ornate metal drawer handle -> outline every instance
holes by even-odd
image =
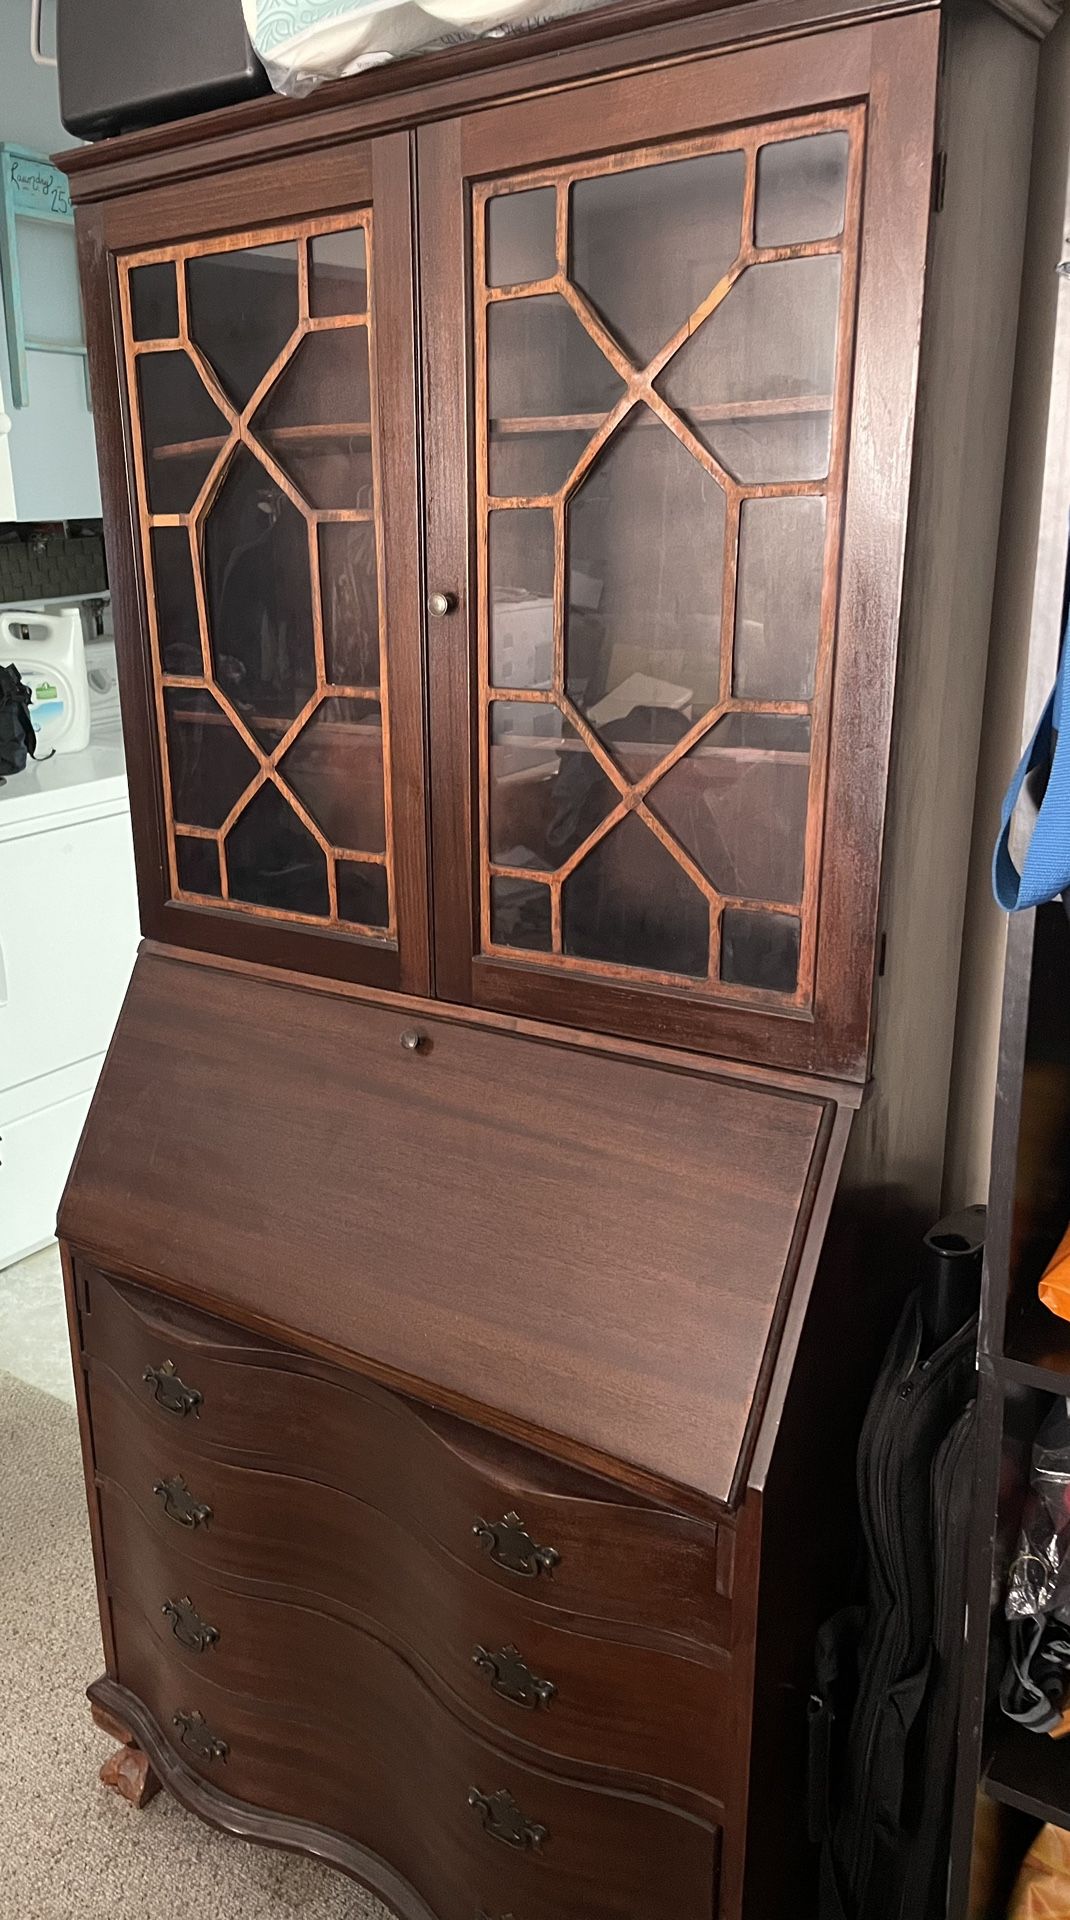
[[[481,1646],[477,1646],[472,1655],[473,1663],[490,1678],[492,1690],[518,1705],[530,1710],[549,1705],[556,1693],[555,1684],[536,1676],[528,1666],[515,1646],[510,1645],[493,1654]]]
[[[549,1837],[548,1829],[543,1825],[527,1820],[509,1791],[503,1788],[488,1796],[473,1787],[468,1793],[468,1805],[479,1813],[483,1827],[490,1836],[512,1847],[524,1850],[540,1848]]]
[[[155,1401],[168,1411],[180,1417],[184,1417],[191,1413],[197,1414],[204,1398],[199,1390],[186,1387],[177,1374],[174,1362],[167,1360],[158,1367],[147,1367],[142,1376],[145,1383],[153,1387]]]
[[[158,1480],[153,1487],[154,1495],[160,1498],[166,1515],[178,1524],[191,1529],[201,1526],[208,1527],[213,1519],[213,1511],[211,1507],[195,1500],[184,1480],[179,1475],[167,1480]]]
[[[535,1578],[544,1573],[549,1577],[562,1557],[555,1548],[539,1546],[527,1531],[518,1513],[510,1510],[499,1523],[490,1524],[479,1518],[472,1530],[491,1559],[518,1577]]]
[[[194,1607],[189,1595],[176,1600],[166,1600],[161,1611],[171,1622],[173,1635],[182,1646],[195,1653],[204,1653],[219,1640],[219,1630],[203,1620]]]
[[[228,1743],[212,1733],[200,1711],[179,1710],[172,1717],[172,1723],[178,1730],[181,1743],[209,1763],[216,1761],[226,1762],[229,1751]]]

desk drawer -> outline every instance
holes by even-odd
[[[285,1487],[260,1492],[261,1512],[275,1501],[294,1501],[291,1526],[299,1526],[305,1498],[325,1486],[338,1492],[332,1511],[352,1514],[354,1501],[374,1509],[393,1525],[433,1544],[494,1588],[551,1610],[723,1648],[730,1644],[731,1527],[667,1512],[615,1490],[610,1484],[493,1437],[362,1379],[325,1366],[155,1294],[117,1283],[78,1262],[84,1298],[83,1338],[92,1376],[126,1389],[113,1404],[124,1438],[106,1441],[98,1421],[98,1465],[138,1495],[172,1470],[168,1463],[190,1449],[207,1460],[313,1485],[292,1493]],[[130,1486],[130,1460],[136,1453],[142,1480]]]
[[[188,1456],[180,1463],[212,1519],[180,1533],[151,1489],[151,1465],[141,1469],[134,1436],[129,1457],[138,1467],[132,1494],[105,1477],[101,1483],[102,1526],[109,1593],[171,1636],[184,1663],[274,1709],[296,1710],[306,1701],[327,1717],[346,1703],[349,1645],[362,1631],[378,1638],[416,1669],[439,1698],[478,1717],[488,1731],[537,1749],[549,1763],[614,1770],[646,1782],[656,1796],[719,1807],[732,1777],[730,1663],[726,1654],[694,1652],[691,1658],[606,1637],[488,1586],[425,1540],[393,1527],[380,1514],[324,1489],[307,1488]]]
[[[312,1701],[293,1711],[270,1710],[210,1679],[209,1660],[195,1673],[152,1624],[121,1602],[115,1609],[119,1679],[152,1713],[162,1734],[192,1770],[240,1801],[345,1834],[398,1867],[442,1920],[471,1920],[479,1911],[543,1920],[568,1912],[597,1920],[707,1920],[715,1910],[718,1828],[641,1796],[596,1789],[562,1780],[481,1740],[442,1706],[407,1665],[369,1636],[353,1636],[348,1697],[327,1720]]]

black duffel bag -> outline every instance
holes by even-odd
[[[23,682],[16,666],[0,666],[0,782],[12,775],[21,772],[35,753],[36,735],[28,713],[32,698],[30,690]]]

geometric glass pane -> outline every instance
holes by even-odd
[[[162,666],[165,673],[189,676],[201,675],[202,657],[189,530],[184,527],[155,527],[150,530],[153,579],[151,589],[155,605]]]
[[[192,508],[230,428],[212,400],[192,360],[181,350],[139,355],[137,369],[150,512],[157,514],[186,513]]]
[[[382,718],[379,702],[341,698],[325,700],[319,705],[281,761],[280,774],[306,807],[331,845],[357,852],[385,851],[385,815]]]
[[[323,522],[318,529],[320,580],[327,681],[334,685],[375,688],[379,683],[380,671],[377,565],[375,528],[371,522]]]
[[[258,771],[258,763],[208,690],[165,687],[164,695],[173,815],[177,824],[218,828]]]
[[[758,156],[756,215],[756,240],[759,247],[788,245],[838,236],[843,228],[849,139],[845,131],[824,133],[764,146]]]
[[[653,787],[647,802],[722,895],[788,905],[799,903],[802,891],[809,776],[809,753],[730,744],[725,737],[726,721],[721,721]]]
[[[622,381],[564,299],[556,293],[496,303],[488,311],[488,392],[490,417],[490,493],[504,497],[554,492],[563,484],[583,447],[624,390]]]
[[[564,952],[584,958],[678,975],[706,978],[709,960],[709,913],[707,901],[663,844],[633,812],[608,833],[565,880],[562,887],[562,927]]]
[[[701,436],[726,472],[746,486],[778,481],[804,481],[824,478],[828,472],[831,442],[831,413],[826,409],[807,405],[792,412],[779,411],[774,417],[733,419],[706,426]]]
[[[186,263],[191,336],[211,364],[230,400],[243,408],[295,329],[298,321],[297,247],[292,241],[193,257]]]
[[[219,898],[222,891],[217,842],[212,840],[175,834],[175,850],[179,890],[184,892]]]
[[[832,402],[837,342],[841,261],[838,254],[760,264],[747,269],[720,304],[668,363],[655,385],[725,468],[743,483],[822,478],[828,469]]]
[[[209,626],[215,678],[257,740],[273,748],[292,720],[302,710],[315,688],[315,657],[312,622],[307,527],[305,520],[256,459],[242,446],[233,458],[205,520],[204,555]]]
[[[367,310],[367,275],[365,235],[363,226],[315,236],[310,242],[309,293],[310,312],[315,317],[358,316]]]
[[[720,978],[725,982],[786,993],[793,992],[797,984],[800,941],[800,921],[797,916],[726,907],[722,913]]]
[[[589,430],[558,430],[548,425],[535,432],[522,431],[515,420],[499,432],[492,423],[489,443],[488,492],[492,498],[525,500],[546,498],[557,493],[564,484],[582,456],[592,436]]]
[[[643,168],[620,170],[574,183],[571,195],[571,279],[588,297],[611,332],[639,366],[645,365],[707,296],[740,253],[746,165],[741,151],[727,151]]]
[[[674,435],[642,407],[614,435],[568,503],[568,595],[566,649],[566,688],[630,778],[638,778],[658,763],[670,745],[719,700],[725,508],[725,494]]]
[[[741,514],[733,685],[735,696],[747,699],[804,701],[813,698],[816,657],[820,625],[825,537],[825,499],[804,496],[743,501]]]
[[[225,843],[231,897],[262,906],[327,918],[329,914],[329,896],[325,855],[306,827],[270,780],[263,785],[232,827]]]
[[[338,860],[336,869],[339,918],[348,924],[384,928],[389,924],[389,901],[387,875],[384,865]]]
[[[547,508],[494,511],[488,518],[489,582],[490,674],[492,686],[538,690],[551,687],[553,664],[554,527],[552,514]]]
[[[549,887],[536,881],[503,876],[491,876],[491,941],[497,945],[544,952],[552,951],[551,905]]]
[[[170,260],[134,268],[129,275],[133,337],[140,342],[177,337],[179,322],[175,263]]]
[[[556,269],[556,192],[551,186],[517,193],[496,195],[486,203],[486,277],[488,286],[503,287],[540,281],[553,275]]]
[[[619,795],[572,726],[554,706],[522,702],[494,701],[490,710],[490,825],[491,859],[496,864],[538,871],[552,871],[565,862],[616,805]]]
[[[253,431],[311,506],[320,509],[369,509],[372,504],[372,475],[368,333],[365,325],[313,333],[304,338],[253,416]]]

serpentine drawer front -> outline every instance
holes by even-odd
[[[291,1503],[263,1542],[264,1579],[231,1572],[231,1514],[239,1541],[261,1521],[255,1502],[242,1511],[240,1485],[218,1499],[211,1530],[190,1553],[175,1532],[106,1477],[102,1478],[102,1515],[109,1590],[120,1607],[138,1612],[172,1653],[184,1657],[192,1686],[203,1677],[285,1714],[309,1711],[346,1726],[361,1716],[363,1650],[369,1635],[414,1667],[434,1697],[487,1735],[558,1760],[626,1773],[636,1787],[712,1816],[720,1810],[731,1734],[728,1656],[693,1648],[686,1657],[549,1624],[519,1605],[497,1605],[485,1585],[397,1536],[374,1515],[332,1581],[331,1593],[314,1586],[322,1571],[306,1562]],[[326,1506],[316,1503],[305,1519],[316,1532],[327,1511],[326,1543],[336,1545]]]
[[[485,1725],[552,1756],[650,1779],[658,1792],[717,1805],[724,1790],[730,1743],[731,1527],[717,1528],[620,1498],[613,1489],[462,1429],[459,1421],[439,1422],[384,1390],[301,1372],[301,1358],[273,1345],[243,1347],[236,1330],[146,1292],[79,1270],[108,1589],[187,1654],[212,1653],[204,1671],[283,1710],[296,1710],[318,1686],[325,1711],[342,1685],[355,1632],[376,1635],[413,1664],[440,1698],[463,1705]],[[197,1406],[179,1415],[158,1400],[144,1356],[165,1351],[177,1377],[197,1383]],[[516,1502],[530,1523],[486,1523],[482,1512],[512,1514]],[[547,1478],[576,1491],[549,1492]]]
[[[329,1827],[399,1865],[441,1920],[470,1920],[480,1909],[546,1920],[569,1911],[604,1920],[705,1920],[714,1909],[718,1827],[659,1803],[649,1795],[566,1780],[483,1737],[446,1709],[406,1663],[369,1636],[353,1643],[350,1692],[326,1714],[315,1699],[295,1710],[274,1708],[213,1678],[214,1651],[195,1663],[172,1644],[165,1620],[148,1619],[122,1602],[115,1606],[119,1680],[145,1704],[184,1765],[243,1802]]]
[[[783,1295],[790,1288],[826,1147],[832,1107],[816,1095],[567,1049],[513,1034],[436,1019],[406,1020],[390,1009],[142,953],[104,1071],[96,1112],[62,1216],[70,1243],[155,1273],[178,1289],[326,1342],[441,1403],[479,1404],[481,1417],[621,1479],[726,1503],[742,1470]],[[248,1153],[249,1112],[258,1112],[256,1154]],[[492,1527],[508,1510],[481,1515]]]
[[[663,1511],[620,1492],[607,1481],[557,1465],[335,1368],[327,1367],[145,1290],[120,1284],[79,1260],[85,1351],[95,1376],[125,1390],[115,1404],[126,1411],[127,1438],[110,1452],[122,1476],[129,1447],[146,1452],[153,1475],[191,1447],[217,1461],[284,1477],[264,1485],[264,1508],[285,1499],[295,1480],[330,1483],[351,1499],[335,1503],[349,1517],[359,1500],[434,1546],[503,1594],[537,1607],[609,1620],[727,1647],[734,1533],[729,1521],[710,1523]],[[168,1362],[199,1399],[186,1416],[176,1416],[146,1376]]]

